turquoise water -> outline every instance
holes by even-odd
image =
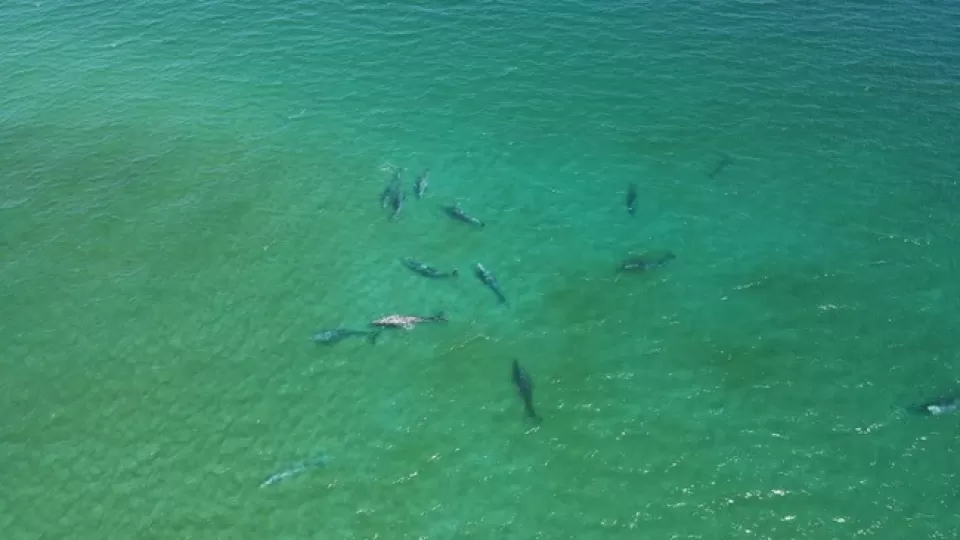
[[[0,479],[0,529],[8,539],[318,539],[955,538],[960,535],[959,416],[925,418],[904,413],[902,407],[960,390],[956,354],[960,106],[960,9],[950,2],[595,2],[361,3],[158,1],[64,3],[39,0],[0,4],[0,247]],[[432,314],[442,309],[451,321],[386,335],[375,346],[358,339],[324,347],[308,339],[320,328],[355,327],[389,313]],[[406,190],[421,168],[432,168],[431,186],[392,222],[377,200],[388,179],[382,163],[406,166]],[[527,423],[509,375],[514,357],[532,374],[541,426]],[[677,260],[646,275],[618,275],[614,269],[630,252],[672,250]],[[429,282],[398,264],[403,255],[461,271],[459,279]],[[477,261],[496,273],[512,303],[504,308],[470,273]],[[440,207],[457,201],[488,224],[478,231],[447,219]],[[323,462],[261,489],[266,478],[320,458]],[[640,188],[636,216],[624,210],[627,183]],[[730,164],[711,177],[724,155]]]

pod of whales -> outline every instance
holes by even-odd
[[[442,311],[434,315],[393,314],[375,319],[368,323],[374,330],[356,330],[348,328],[334,328],[318,331],[311,338],[315,344],[332,345],[353,337],[365,337],[373,343],[384,329],[410,330],[421,324],[433,322],[444,322],[449,319]],[[514,359],[511,364],[511,381],[522,403],[525,417],[540,423],[542,420],[536,409],[534,399],[534,384],[531,376],[518,360]],[[618,273],[643,273],[663,268],[677,257],[672,251],[659,251],[630,256],[622,261],[617,268]],[[396,219],[404,207],[403,183],[401,172],[406,169],[390,165],[385,169],[392,172],[391,178],[381,194],[381,207],[391,209],[390,220]],[[410,257],[400,257],[400,262],[410,271],[422,277],[433,279],[453,278],[459,276],[458,269],[442,270],[420,260]],[[960,397],[948,397],[927,402],[909,408],[915,413],[932,416],[939,416],[960,411]],[[475,277],[493,293],[501,304],[508,304],[508,299],[495,275],[478,261],[473,268]],[[464,211],[459,202],[442,208],[449,218],[479,228],[487,226],[484,222]],[[272,475],[262,483],[261,487],[275,484],[318,466],[323,466],[322,462],[311,464],[300,464]],[[638,199],[638,190],[636,182],[629,182],[623,202],[629,215],[636,214]],[[422,199],[427,191],[430,169],[426,168],[417,176],[412,193],[418,199]],[[717,176],[732,162],[725,154],[718,164],[709,173],[710,178]]]

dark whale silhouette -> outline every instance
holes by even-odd
[[[475,270],[475,274],[482,283],[492,290],[502,304],[508,304],[508,301],[497,280],[482,264],[477,263]]]
[[[444,210],[450,218],[481,228],[485,227],[485,223],[478,219],[465,213],[460,206],[459,201],[457,203],[451,206],[445,206]]]
[[[652,270],[661,267],[677,257],[672,252],[651,253],[630,257],[622,262],[618,269],[620,272],[643,272]]]
[[[393,174],[390,181],[381,193],[381,206],[384,208],[391,207],[392,213],[389,220],[395,220],[403,208],[404,198],[402,186],[401,172],[405,169],[390,165],[384,165],[384,168],[388,168],[392,170]]]
[[[531,377],[527,371],[522,367],[515,358],[512,363],[512,379],[523,402],[526,415],[539,423],[541,419],[535,409],[533,401],[533,393],[534,385]]]
[[[626,198],[626,205],[628,213],[632,215],[635,213],[636,208],[637,196],[637,188],[635,183],[631,182],[628,187]]]
[[[411,258],[406,257],[401,259],[401,262],[412,271],[422,276],[435,279],[442,278],[456,277],[460,274],[456,269],[446,272],[441,271],[431,266]]]
[[[720,159],[718,163],[714,166],[708,174],[708,178],[714,178],[720,174],[732,163],[732,159],[726,154],[722,154]]]

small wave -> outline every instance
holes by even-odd
[[[25,203],[30,199],[26,198],[22,198],[20,199],[4,200],[0,201],[0,210],[12,209],[20,206]]]

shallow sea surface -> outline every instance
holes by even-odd
[[[923,417],[909,412],[911,405],[959,392],[957,264],[960,196],[960,8],[953,2],[599,1],[516,2],[22,1],[0,3],[0,402],[0,529],[5,539],[711,539],[954,539],[960,535],[960,416]],[[356,328],[390,313],[430,315],[440,310],[450,321],[326,346],[309,340],[320,328]],[[509,374],[514,358],[530,373],[541,424],[528,421]],[[394,221],[378,200],[390,177],[383,164],[401,165],[405,207]],[[624,274],[615,270],[631,254],[665,252],[677,258],[650,273]],[[422,279],[399,264],[406,255],[461,274],[450,280]],[[477,262],[494,272],[510,301],[505,306],[472,274]],[[448,219],[442,208],[455,202],[487,224],[482,230]],[[424,199],[412,197],[412,180],[426,167],[432,172]],[[262,488],[263,481],[305,462],[313,465]],[[624,207],[629,183],[637,185],[636,213]]]

